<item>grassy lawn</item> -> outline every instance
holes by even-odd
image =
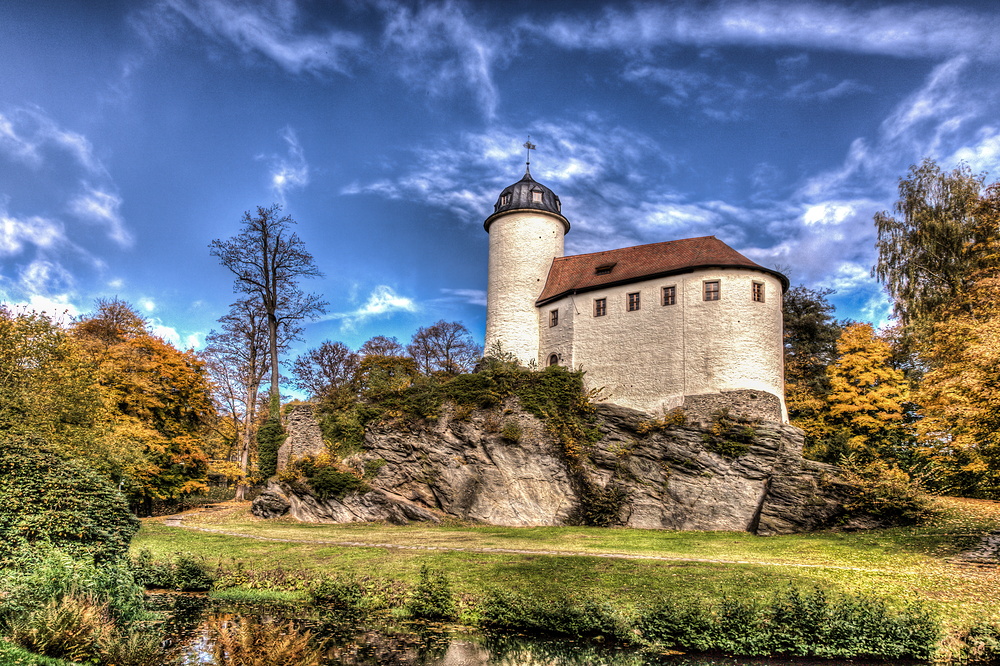
[[[930,525],[857,533],[826,532],[795,536],[763,537],[727,532],[684,532],[566,527],[514,528],[458,525],[316,525],[284,520],[261,520],[250,515],[247,504],[230,506],[220,511],[186,515],[185,524],[293,542],[264,541],[164,526],[162,519],[146,519],[132,549],[149,548],[158,559],[187,551],[228,567],[238,562],[249,568],[283,568],[321,574],[368,576],[412,584],[424,563],[447,573],[456,592],[477,597],[493,586],[523,591],[555,600],[568,595],[587,595],[625,606],[654,602],[665,597],[767,596],[790,585],[877,595],[902,602],[922,601],[939,611],[949,624],[960,625],[980,619],[1000,619],[995,600],[1000,598],[1000,577],[996,569],[956,564],[947,559],[976,543],[981,535],[1000,528],[1000,502],[941,499],[942,512]],[[458,552],[339,546],[322,542],[354,542],[446,548],[494,548],[558,552],[571,554]],[[597,553],[717,560],[726,562],[700,562],[602,558]]]

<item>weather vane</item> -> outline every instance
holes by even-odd
[[[530,151],[536,149],[536,145],[530,142],[530,136],[529,134],[528,139],[523,145],[526,149],[526,171],[530,174]]]

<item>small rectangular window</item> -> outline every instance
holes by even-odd
[[[627,311],[636,311],[640,309],[640,293],[638,292],[627,294]]]
[[[764,302],[765,298],[764,283],[756,281],[752,283],[752,300],[755,302]]]
[[[605,316],[607,313],[607,307],[606,298],[601,298],[599,299],[595,299],[594,304],[594,316],[597,317]]]
[[[704,295],[704,301],[716,301],[720,300],[720,282],[716,280],[717,281],[706,281],[703,283]]]
[[[543,199],[543,193],[540,191],[532,191],[531,194],[533,203],[542,203]]]
[[[558,325],[559,313],[557,309],[550,311],[549,322],[550,327],[554,327],[554,326]]]
[[[510,204],[511,199],[511,195],[509,194],[505,194],[501,196],[501,205],[505,206]]]
[[[667,306],[676,304],[676,286],[668,286],[662,288],[662,305]]]

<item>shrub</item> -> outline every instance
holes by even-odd
[[[98,662],[100,658],[100,644],[113,628],[106,606],[87,597],[69,594],[59,598],[52,598],[44,605],[14,619],[9,623],[8,632],[12,641],[32,652],[46,656],[66,659],[75,662]]]
[[[884,659],[929,659],[934,652],[940,629],[935,619],[922,608],[893,609],[883,601],[866,597],[841,596],[830,600],[821,590],[805,594],[794,589],[776,596],[768,605],[759,606],[749,601],[726,599],[714,607],[688,602],[664,602],[644,612],[636,622],[636,628],[645,642],[656,647],[703,651],[719,651],[746,656],[777,655],[839,659],[869,658]]]
[[[351,473],[338,470],[332,467],[318,469],[314,475],[308,478],[308,483],[319,499],[342,499],[349,493],[358,491],[366,487],[362,479]]]
[[[210,572],[208,566],[203,560],[198,560],[192,553],[178,553],[175,557],[172,564],[172,587],[179,591],[206,591],[211,589],[215,578]]]
[[[591,482],[584,481],[580,501],[579,516],[578,521],[584,525],[598,527],[608,527],[621,524],[620,512],[627,502],[629,498],[627,488],[611,482],[603,488]]]
[[[503,440],[513,443],[517,443],[521,440],[523,433],[521,425],[516,421],[511,420],[504,423],[500,430],[500,434]]]
[[[129,561],[129,567],[136,583],[148,589],[161,588],[171,588],[173,584],[173,571],[170,562],[154,561],[152,553],[146,548],[142,548]]]
[[[275,475],[277,467],[277,456],[279,448],[285,439],[286,435],[279,419],[270,418],[259,427],[257,435],[258,451],[258,466],[262,477],[266,479]]]
[[[142,588],[136,584],[129,568],[123,565],[104,564],[100,565],[76,559],[61,551],[51,550],[42,555],[37,564],[23,570],[11,569],[0,573],[0,589],[6,589],[6,594],[0,597],[0,625],[16,617],[29,614],[54,600],[58,601],[68,595],[85,596],[97,603],[106,605],[111,619],[125,625],[150,618],[144,604]]]
[[[44,441],[28,438],[3,440],[0,444],[0,568],[25,564],[35,557],[34,553],[51,545],[75,556],[111,562],[125,557],[131,539],[140,527],[138,521],[128,510],[127,503],[119,491],[91,470],[46,450]]]
[[[735,458],[745,454],[754,442],[756,437],[756,422],[732,416],[726,408],[713,413],[710,427],[708,432],[703,434],[702,438],[708,450],[727,458]]]
[[[919,482],[913,479],[904,471],[891,466],[882,460],[877,459],[864,466],[856,465],[847,460],[847,480],[855,485],[855,493],[849,502],[844,505],[848,515],[864,515],[871,516],[887,524],[900,525],[918,524],[927,520],[933,513],[930,499]]]
[[[415,618],[431,620],[446,620],[453,619],[456,614],[455,606],[449,583],[446,576],[439,572],[432,572],[426,565],[421,568],[419,579],[406,605],[407,611]]]
[[[365,594],[363,588],[355,580],[340,581],[333,578],[325,577],[312,583],[308,590],[310,599],[313,603],[332,608],[348,610],[356,609],[362,606],[365,600]]]
[[[588,599],[580,603],[570,599],[541,601],[513,591],[495,589],[488,592],[478,609],[483,626],[512,631],[522,631],[580,636],[599,636],[625,637],[624,624],[609,604]]]

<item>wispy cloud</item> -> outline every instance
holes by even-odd
[[[108,237],[124,248],[133,244],[133,237],[126,227],[124,220],[119,212],[123,201],[120,196],[83,184],[84,191],[69,202],[69,209],[76,216],[86,221],[103,226],[107,229]]]
[[[305,158],[303,149],[299,142],[295,131],[290,127],[285,127],[278,133],[287,146],[287,154],[283,156],[272,156],[270,174],[271,186],[277,200],[282,204],[286,204],[286,193],[290,190],[304,187],[309,184],[310,176],[309,165]]]
[[[368,321],[374,319],[388,318],[395,314],[406,312],[412,313],[418,311],[418,306],[411,298],[398,294],[393,288],[387,285],[377,285],[368,295],[364,303],[352,311],[326,314],[318,321],[339,321],[342,330],[351,330]]]
[[[486,291],[477,289],[455,289],[445,288],[440,291],[449,299],[473,305],[486,306]]]
[[[26,250],[29,245],[39,249],[52,249],[68,242],[63,225],[58,221],[39,216],[21,217],[16,217],[8,213],[4,208],[0,207],[0,257],[16,257]]]
[[[253,53],[265,57],[291,73],[347,72],[350,55],[364,46],[362,36],[346,30],[330,29],[320,32],[311,32],[296,3],[291,0],[274,0],[252,3],[235,0],[163,0],[154,11],[144,14],[144,20],[155,25],[145,27],[148,34],[159,32],[175,35],[177,31],[173,24],[178,16],[206,36],[219,42],[231,44],[245,53]]]
[[[384,2],[379,5],[385,13],[384,43],[391,49],[399,52],[399,75],[411,86],[428,91],[432,96],[451,96],[457,88],[471,91],[475,102],[488,118],[495,117],[499,98],[493,70],[508,54],[513,54],[515,35],[508,31],[489,24],[487,19],[478,17],[469,5],[449,0],[439,3],[429,3],[416,6],[394,2]]]
[[[582,49],[621,49],[631,51],[644,48],[673,45],[790,47],[888,55],[894,57],[949,57],[964,52],[974,52],[979,57],[992,60],[1000,58],[1000,17],[994,12],[983,12],[958,6],[932,7],[919,4],[896,4],[868,9],[823,2],[788,3],[777,0],[759,2],[665,3],[634,5],[626,9],[607,9],[596,17],[564,16],[548,21],[523,21],[523,28],[567,48]]]

